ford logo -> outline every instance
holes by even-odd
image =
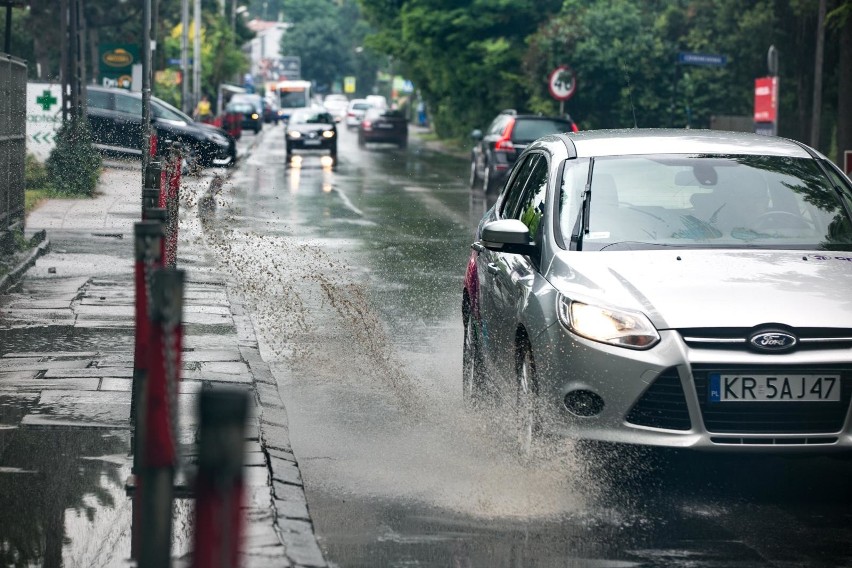
[[[798,342],[796,336],[783,331],[762,331],[754,334],[748,339],[752,346],[761,351],[770,351],[774,352],[785,351],[793,348]]]

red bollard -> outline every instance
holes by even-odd
[[[166,232],[166,266],[172,268],[176,267],[179,219],[179,194],[181,179],[181,166],[182,158],[179,143],[172,143],[169,148],[166,171],[168,175],[163,189],[168,222]]]
[[[242,503],[244,491],[243,474],[245,443],[245,430],[249,399],[247,391],[238,389],[215,389],[202,391],[200,395],[199,408],[200,417],[198,471],[195,483],[196,504],[195,509],[194,544],[192,568],[236,568],[239,564],[243,522]]]
[[[144,411],[145,431],[139,452],[140,462],[134,499],[134,529],[135,555],[139,568],[169,567],[171,560],[171,543],[173,488],[175,469],[177,465],[177,396],[181,365],[182,333],[183,271],[160,269],[154,273],[152,280],[152,296],[149,308],[151,320],[151,334],[148,349],[148,364],[143,407]]]
[[[134,472],[140,463],[138,458],[139,438],[144,435],[144,412],[139,412],[143,399],[148,359],[148,350],[151,334],[151,323],[148,310],[151,299],[153,271],[162,268],[164,235],[163,225],[156,221],[144,221],[134,224],[135,242],[135,334],[133,382],[131,396],[131,423],[133,427],[133,435],[131,439],[131,449],[134,459],[133,466]]]

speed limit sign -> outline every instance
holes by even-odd
[[[577,85],[576,78],[572,69],[566,65],[558,67],[550,73],[548,80],[549,91],[552,97],[559,101],[565,101],[569,99],[574,95]]]

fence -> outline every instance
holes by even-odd
[[[27,66],[23,60],[4,54],[0,54],[0,242],[5,242],[10,230],[23,230],[24,223],[25,183],[24,179],[26,147],[26,94]]]

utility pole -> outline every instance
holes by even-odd
[[[826,13],[826,0],[820,0],[816,33],[817,39],[814,69],[814,80],[812,114],[810,145],[815,148],[818,147],[820,136],[821,109],[822,89],[822,73],[824,54],[824,24]]]
[[[193,57],[193,105],[196,105],[201,98],[201,15],[201,0],[194,0],[194,34]]]
[[[189,95],[189,77],[188,50],[189,16],[189,0],[181,0],[181,71],[182,75],[181,80],[181,106],[183,111],[188,114],[192,114],[188,99]]]
[[[150,111],[152,54],[151,49],[151,34],[152,0],[144,0],[143,15],[142,60],[142,134],[143,138],[142,149],[142,187],[144,188],[149,165],[150,164],[151,132],[150,126],[151,122],[151,115]]]

